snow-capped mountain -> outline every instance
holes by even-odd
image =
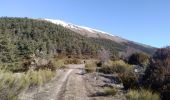
[[[68,28],[81,29],[79,28],[84,29],[88,31],[93,33],[98,32],[105,34],[108,34],[114,36],[112,34],[106,33],[106,32],[95,29],[90,28],[88,27],[75,25],[70,23],[65,22],[61,20],[45,19],[44,20],[52,22],[52,23],[61,25]]]
[[[87,37],[91,37],[100,38],[109,39],[116,42],[120,43],[121,42],[126,42],[128,41],[124,39],[119,37],[106,32],[91,28],[83,26],[81,26],[70,23],[65,22],[61,20],[46,19],[42,19],[47,21],[50,22],[51,22],[55,24],[60,25],[73,31],[75,31],[75,32]]]
[[[105,32],[100,30],[87,27],[79,25],[77,25],[70,23],[60,20],[48,19],[41,19],[39,20],[44,20],[50,22],[54,24],[60,25],[73,31],[79,34],[84,36],[89,37],[104,39],[108,39],[121,44],[126,44],[135,45],[142,46],[146,48],[154,48],[152,47],[151,46],[140,43],[139,43],[125,39],[115,35]]]

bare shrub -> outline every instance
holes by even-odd
[[[143,78],[143,85],[147,87],[149,87],[155,91],[157,91],[161,93],[163,97],[163,100],[168,100],[170,98],[169,93],[170,95],[170,47],[168,47],[166,48],[158,49],[153,56],[153,58],[154,59],[150,60],[150,66],[146,69],[145,74]]]
[[[109,53],[110,55],[109,51],[108,51],[103,48],[104,49],[99,50],[98,55],[98,56],[100,60],[102,65],[107,61],[108,61],[110,57]]]

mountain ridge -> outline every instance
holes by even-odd
[[[74,29],[81,28],[88,30],[90,32],[99,32],[105,34],[111,35],[112,36],[116,36],[107,32],[102,31],[97,29],[90,28],[85,26],[76,25],[71,23],[60,20],[51,19],[45,18],[41,20],[45,20],[51,22],[55,24],[57,24],[61,25],[65,27],[76,28]]]
[[[64,28],[67,28],[75,32],[87,37],[92,37],[97,38],[95,37],[100,38],[109,39],[119,43],[123,42],[127,42],[127,40],[122,38],[118,36],[116,36],[110,33],[106,32],[96,29],[90,28],[85,26],[77,25],[67,22],[61,20],[47,19],[41,19],[49,22],[53,22],[51,23],[59,25],[66,27]]]
[[[97,29],[91,28],[85,26],[77,25],[67,22],[63,21],[64,20],[60,20],[52,19],[45,18],[40,20],[44,20],[52,23],[55,24],[63,26],[66,28],[67,28],[80,34],[88,37],[95,37],[100,38],[109,39],[111,40],[119,43],[130,42],[143,46],[149,48],[155,48],[155,47],[145,44],[129,40],[126,39],[116,35],[114,35],[110,33],[102,31]],[[85,30],[89,32],[82,31]],[[97,35],[97,36],[95,35],[96,33]]]

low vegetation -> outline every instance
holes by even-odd
[[[88,73],[95,72],[96,70],[96,63],[92,62],[90,63],[86,63],[85,66],[85,71]]]
[[[132,66],[126,63],[122,60],[112,61],[111,62],[110,60],[106,62],[104,66],[100,67],[99,71],[107,74],[118,74],[119,79],[120,79],[124,86],[124,89],[127,90],[131,88],[133,88],[137,89],[139,87],[138,78],[134,72],[134,70]]]
[[[2,70],[0,70],[0,98],[3,100],[16,100],[18,99],[18,95],[22,92],[24,92],[22,91],[31,87],[38,86],[40,86],[47,82],[54,77],[54,73],[52,71],[48,70],[31,71],[31,70],[25,73],[13,73],[8,71]]]
[[[105,64],[105,65],[100,68],[100,72],[107,73],[107,74],[112,73],[112,74],[115,73],[123,73],[130,68],[130,65],[125,63],[124,61],[120,60],[116,61],[109,61],[106,63]]]
[[[65,66],[64,61],[65,63],[64,59],[53,59],[52,62],[53,64],[56,69],[65,68]]]
[[[65,58],[64,64],[81,64],[81,60],[77,59],[73,58],[75,59],[71,58],[67,58],[66,60]]]
[[[127,94],[126,95],[126,99],[129,100],[161,100],[160,96],[158,95],[160,94],[154,93],[152,91],[144,89],[140,89],[142,90],[129,90]]]
[[[129,57],[128,62],[129,64],[140,65],[140,66],[144,66],[148,65],[149,61],[149,55],[148,55],[144,53],[134,53]]]
[[[112,96],[116,95],[117,91],[117,89],[112,87],[113,88],[109,87],[106,87],[105,89],[104,87],[104,91],[106,95],[112,95]]]
[[[54,77],[55,73],[50,70],[46,70],[48,69],[44,70],[32,71],[29,71],[25,74],[29,84],[29,86],[39,86],[49,81]]]
[[[89,56],[96,57],[97,54],[99,49],[103,48],[107,49],[112,52],[110,53],[111,57],[114,56],[117,58],[117,55],[119,51],[125,51],[126,47],[131,47],[138,50],[138,49],[143,51],[147,53],[151,53],[155,49],[153,48],[147,48],[143,46],[131,43],[130,42],[125,44],[121,43],[122,44],[113,41],[111,40],[99,38],[91,38],[83,36],[75,32],[61,26],[43,20],[24,18],[1,17],[0,20],[0,45],[1,49],[0,56],[0,62],[5,63],[14,63],[29,58],[31,54],[36,54],[36,53],[42,56],[52,56],[56,54],[71,55],[85,55]]]
[[[158,49],[156,52],[153,56],[152,60],[150,60],[150,64],[148,68],[147,68],[144,76],[142,82],[143,80],[143,86],[144,86],[160,93],[163,98],[163,100],[169,100],[170,96],[169,93],[170,95],[170,47],[165,47],[167,48]]]
[[[123,84],[125,90],[132,89],[138,89],[139,87],[138,78],[131,69],[127,69],[129,70],[125,70],[127,71],[119,75],[120,78]]]
[[[120,51],[123,52],[129,47],[134,49],[139,50],[152,54],[155,48],[148,48],[129,42],[120,44],[116,42],[110,40],[97,38],[93,38],[85,37],[61,26],[50,23],[46,21],[41,20],[37,20],[25,18],[8,18],[4,17],[0,19],[0,99],[5,100],[17,100],[20,93],[25,90],[31,87],[35,87],[43,85],[54,77],[56,69],[64,68],[64,64],[81,64],[82,62],[78,58],[85,57],[90,58],[99,58],[101,62],[97,63],[91,62],[85,64],[85,69],[87,73],[95,72],[98,66],[100,72],[107,74],[117,74],[121,80],[124,86],[124,89],[128,91],[126,96],[127,100],[160,100],[160,95],[149,90],[141,89],[140,85],[138,78],[134,72],[134,70],[130,64],[134,65],[138,65],[143,67],[147,66],[142,81],[142,86],[150,89],[159,93],[163,100],[169,100],[170,88],[170,47],[158,49],[151,59],[147,54],[143,53],[135,53],[130,56],[128,60],[124,61],[120,59],[119,55]],[[118,91],[114,88],[105,88],[105,93],[109,95],[115,95]],[[50,59],[52,56],[56,56],[54,58]],[[108,59],[114,59],[114,62]]]

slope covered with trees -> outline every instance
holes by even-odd
[[[39,51],[39,52],[43,52],[45,54],[49,54],[58,52],[69,53],[80,53],[84,54],[87,53],[94,54],[96,49],[99,47],[97,44],[93,43],[90,39],[86,38],[60,26],[56,25],[43,21],[36,20],[25,18],[1,18],[0,21],[0,45],[1,55],[6,56],[5,58],[1,58],[1,61],[12,61],[13,57],[9,57],[9,56],[26,57],[29,55]]]
[[[154,50],[152,49],[146,48],[138,45],[138,46],[129,43],[127,44],[120,44],[110,40],[97,38],[92,38],[83,36],[66,28],[62,26],[50,23],[51,22],[36,19],[22,18],[15,18],[3,17],[1,18],[0,19],[0,62],[3,63],[8,63],[20,61],[21,59],[25,59],[30,57],[30,55],[35,54],[39,54],[42,56],[53,55],[57,53],[60,53],[68,55],[91,55],[95,56],[100,48],[104,48],[107,50],[109,50],[111,55],[117,55],[119,51],[125,51],[128,46],[130,46],[134,48],[142,48],[141,51],[148,53],[152,52]]]

